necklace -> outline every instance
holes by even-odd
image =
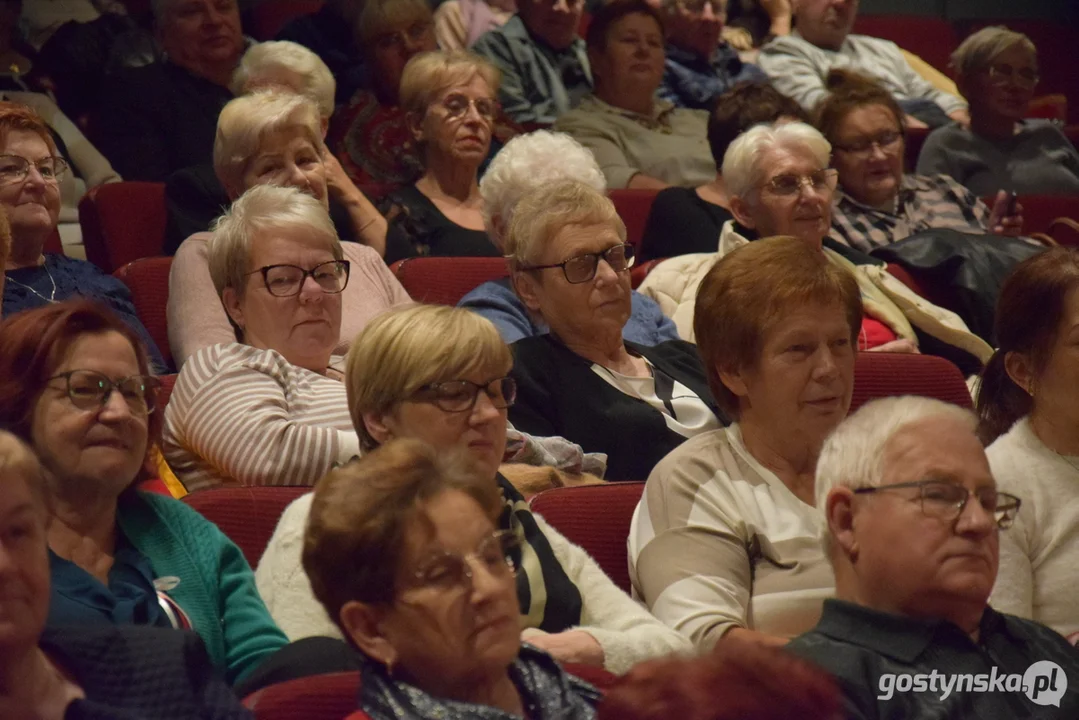
[[[7,280],[30,291],[30,292],[49,303],[56,303],[55,297],[57,289],[56,283],[47,266],[43,265],[50,280],[52,289],[49,297],[46,297],[29,285],[16,280],[6,273]]]

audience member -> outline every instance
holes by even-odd
[[[816,109],[816,126],[833,146],[832,164],[838,172],[841,189],[832,213],[832,235],[845,245],[867,252],[929,229],[951,229],[966,233],[1020,235],[1022,228],[1021,207],[1011,208],[1006,192],[1000,191],[991,211],[971,192],[946,175],[926,176],[905,174],[903,170],[904,148],[904,122],[902,110],[888,91],[869,79],[855,74],[836,71],[829,77],[833,91]]]
[[[709,385],[722,411],[736,423],[692,438],[665,457],[650,474],[629,535],[630,567],[635,593],[660,620],[689,637],[699,648],[709,649],[725,638],[743,637],[768,644],[780,644],[812,627],[819,618],[822,600],[832,595],[834,579],[819,545],[821,520],[814,508],[814,473],[823,440],[848,413],[853,385],[855,353],[864,312],[856,279],[797,237],[765,238],[731,253],[713,266],[701,285],[694,322]]]
[[[715,251],[722,226],[731,219],[729,194],[721,173],[717,173],[712,181],[695,188],[672,187],[660,191],[654,199],[643,234],[640,252],[641,260],[671,257],[684,254]],[[709,119],[707,136],[711,154],[717,168],[721,168],[727,148],[739,135],[757,124],[785,121],[808,121],[808,117],[798,104],[780,93],[768,84],[754,83],[741,83],[719,97]]]
[[[228,88],[234,71],[244,48],[237,0],[154,0],[152,4],[158,39],[164,51],[164,59],[143,66],[117,70],[106,81],[93,123],[95,139],[102,151],[125,180],[164,181],[170,173],[192,165],[210,162],[218,113],[232,95]]]
[[[756,65],[743,62],[737,50],[722,39],[726,15],[727,0],[662,0],[661,6],[667,30],[665,69],[658,96],[680,107],[711,111],[719,97],[741,81],[767,81],[767,76]]]
[[[366,198],[329,159],[319,133],[319,120],[314,104],[298,96],[269,92],[262,92],[232,100],[221,113],[215,149],[215,184],[221,184],[225,198],[236,198],[252,187],[268,184],[290,186],[316,199],[323,208],[329,208],[337,233],[365,241],[366,246],[352,241],[342,245],[343,256],[351,263],[352,283],[342,295],[343,319],[337,350],[343,354],[354,336],[372,316],[392,305],[410,301],[407,294],[379,256],[387,225],[382,217]],[[187,238],[178,248],[170,273],[168,305],[168,328],[172,355],[180,368],[194,353],[214,344],[235,342],[237,336],[213,287],[208,258],[212,233],[202,231]],[[222,211],[222,205],[215,206],[214,217]],[[172,186],[178,192],[183,183]]]
[[[485,227],[489,237],[501,252],[505,252],[505,233],[514,209],[521,198],[545,185],[562,180],[577,180],[600,192],[606,189],[605,180],[592,154],[568,135],[540,130],[512,139],[492,161],[480,183]],[[483,283],[462,298],[458,305],[479,313],[494,323],[503,339],[508,343],[548,332],[548,328],[536,314],[530,312],[513,289],[509,277]],[[624,339],[647,346],[678,338],[675,326],[654,301],[631,290],[631,314],[623,329]]]
[[[997,490],[970,412],[935,399],[900,397],[872,401],[845,421],[826,442],[817,465],[816,498],[827,525],[823,541],[835,570],[837,599],[826,601],[818,627],[789,644],[788,648],[834,674],[846,697],[847,717],[1015,718],[1032,715],[1032,705],[1059,705],[1057,710],[1033,713],[1046,718],[1071,718],[1079,711],[1079,695],[1063,690],[1079,682],[1079,655],[1064,638],[1040,624],[997,612],[987,605],[998,567],[998,529],[1007,528],[1020,510],[1020,498]]]
[[[883,263],[825,237],[830,227],[829,217],[836,180],[835,171],[828,169],[831,146],[817,130],[799,121],[774,127],[760,125],[748,131],[733,142],[724,157],[723,176],[731,196],[731,208],[736,220],[726,222],[720,235],[717,253],[688,255],[670,259],[656,266],[639,289],[656,299],[675,322],[682,337],[694,342],[694,306],[699,287],[715,260],[757,238],[778,235],[796,236],[818,251],[822,251],[830,263],[855,276],[862,294],[864,315],[858,338],[859,349],[896,352],[917,352],[919,348],[949,358],[969,373],[978,372],[993,350],[969,329],[957,314],[931,304],[888,273]]]
[[[312,484],[338,462],[346,461],[358,453],[358,444],[348,416],[344,387],[330,360],[341,336],[342,294],[350,279],[350,264],[322,203],[294,188],[257,185],[240,197],[218,221],[208,247],[208,263],[213,285],[237,333],[233,341],[202,347],[183,365],[165,416],[163,453],[173,471],[189,491],[222,484],[257,485]]]
[[[808,111],[812,111],[828,93],[827,78],[830,71],[837,68],[848,69],[873,77],[894,97],[903,109],[906,127],[936,127],[947,123],[950,119],[964,125],[970,122],[966,104],[961,98],[938,90],[915,72],[894,43],[881,39],[851,33],[858,8],[859,0],[798,0],[792,4],[796,28],[790,35],[775,38],[762,48],[758,63],[780,91],[796,100]]]
[[[582,182],[567,180],[547,185],[522,199],[514,209],[506,236],[506,252],[511,264],[514,289],[530,311],[540,316],[551,332],[515,342],[513,376],[518,384],[518,398],[509,415],[515,427],[530,434],[563,436],[588,451],[607,454],[609,480],[641,480],[662,457],[689,438],[716,428],[722,424],[695,347],[678,339],[650,347],[624,340],[624,327],[631,313],[629,268],[633,265],[633,248],[625,242],[625,227],[609,199]]]
[[[328,66],[316,53],[300,44],[288,41],[271,41],[251,44],[244,53],[232,77],[230,86],[233,93],[239,96],[266,89],[291,92],[308,98],[317,105],[324,135],[334,111],[336,86],[334,75]]]
[[[449,53],[433,52],[419,55],[410,60],[401,77],[400,100],[413,137],[423,156],[425,172],[415,183],[394,192],[382,202],[388,223],[385,258],[387,263],[413,256],[494,256],[499,253],[484,231],[481,197],[477,179],[478,169],[487,157],[491,144],[497,112],[498,71],[484,59],[466,52]]]
[[[971,126],[951,125],[937,129],[927,138],[918,159],[917,172],[922,175],[948,175],[976,195],[984,197],[1005,190],[1026,194],[1079,194],[1079,154],[1060,128],[1048,121],[1026,119],[1038,80],[1037,49],[1027,36],[1001,27],[987,27],[968,37],[953,54],[952,63],[956,70],[960,89],[970,105]]]
[[[724,29],[724,37],[741,51],[748,51],[759,48],[775,37],[788,35],[791,31],[792,23],[792,0],[728,0],[726,7],[726,21]]]
[[[363,54],[357,43],[354,31],[361,11],[365,3],[361,0],[326,0],[317,11],[291,19],[277,34],[276,40],[296,43],[316,53],[329,69],[336,80],[335,104],[345,103],[364,83],[366,71]]]
[[[661,624],[617,587],[588,555],[531,512],[525,500],[499,469],[506,451],[507,409],[514,401],[517,387],[508,375],[513,360],[491,323],[463,309],[421,305],[387,312],[367,326],[350,349],[347,368],[348,404],[364,453],[395,439],[408,438],[425,441],[442,453],[465,449],[482,467],[490,489],[502,494],[496,528],[512,534],[521,549],[513,554],[518,569],[517,591],[523,639],[563,662],[600,665],[615,673],[624,672],[641,660],[689,650],[688,640]],[[310,493],[293,502],[284,513],[257,569],[257,583],[271,611],[292,639],[317,635],[341,636],[341,616],[335,607],[321,608],[300,563],[305,531],[315,526]],[[384,555],[382,543],[369,549],[377,555]],[[356,570],[370,565],[356,555]],[[372,502],[365,494],[356,507]],[[368,583],[354,575],[348,582]],[[387,592],[392,584],[379,585]]]
[[[571,135],[593,153],[611,188],[663,188],[670,185],[691,186],[705,183],[715,177],[716,165],[707,152],[706,137],[707,115],[704,111],[676,107],[668,101],[655,97],[664,73],[664,26],[659,12],[643,0],[613,0],[597,9],[590,22],[587,35],[588,54],[595,80],[595,92],[582,100],[577,108],[559,117],[555,128]]]
[[[578,28],[584,7],[584,0],[521,0],[517,5],[517,13],[503,25],[482,35],[473,45],[474,51],[490,60],[502,73],[499,99],[504,110],[515,122],[550,125],[561,115],[577,105],[592,88],[592,72],[584,41],[578,37]]]
[[[502,27],[516,11],[516,0],[446,0],[438,4],[434,14],[435,33],[440,48],[445,51],[469,50],[484,33]]]
[[[514,573],[522,558],[518,536],[496,526],[504,503],[484,466],[464,450],[448,453],[417,440],[394,440],[323,479],[315,490],[303,544],[303,566],[319,601],[342,632],[363,654],[358,717],[388,720],[404,717],[528,717],[537,720],[592,720],[600,695],[595,689],[565,674],[551,656],[521,642]]]
[[[1040,622],[1067,636],[1079,630],[1079,611],[1074,600],[1079,574],[1075,559],[1079,550],[1079,428],[1073,396],[1074,341],[1079,328],[1079,255],[1073,248],[1055,248],[1018,265],[1003,286],[997,305],[996,324],[999,347],[984,371],[977,401],[984,441],[991,443],[986,451],[997,486],[1023,498],[1023,511],[1000,541],[1000,567],[991,602],[995,609]]]
[[[45,629],[50,601],[49,536],[61,521],[50,518],[50,504],[41,466],[30,450],[12,434],[0,430],[0,551],[5,556],[0,576],[0,697],[0,715],[10,720],[58,718],[119,718],[152,717],[162,720],[189,720],[196,717],[208,720],[232,720],[251,717],[215,671],[197,635],[147,627],[83,626]]]
[[[4,259],[3,316],[79,296],[104,302],[138,333],[156,368],[164,369],[165,365],[160,353],[138,318],[127,287],[119,280],[107,275],[91,263],[59,254],[43,254],[45,242],[57,229],[61,208],[60,185],[68,170],[68,163],[61,157],[48,127],[40,117],[27,107],[14,103],[0,101],[0,207],[5,218],[0,221],[0,235],[9,235],[9,251]]]
[[[148,625],[196,630],[215,664],[234,685],[287,642],[271,619],[256,590],[251,571],[240,550],[210,522],[178,500],[138,490],[135,485],[161,427],[160,413],[154,413],[158,381],[150,376],[149,360],[136,334],[103,307],[87,300],[49,305],[8,318],[0,326],[0,424],[32,447],[44,466],[55,512],[48,532],[52,590],[48,606],[49,626]]]

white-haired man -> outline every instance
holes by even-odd
[[[848,700],[848,718],[1079,718],[1079,654],[1062,636],[1037,623],[993,611],[987,604],[998,569],[998,531],[1009,526],[1020,508],[1019,498],[997,490],[982,446],[975,433],[976,416],[962,408],[929,398],[903,397],[872,401],[842,423],[824,444],[816,469],[816,503],[826,520],[824,544],[835,571],[836,599],[826,601],[818,627],[791,642],[787,648],[836,674]]]
[[[504,250],[504,235],[515,206],[524,196],[548,184],[562,180],[578,180],[601,192],[606,188],[605,179],[592,154],[569,135],[540,130],[511,139],[491,162],[480,183],[480,191],[483,198],[485,228],[489,237],[500,250]],[[493,322],[507,343],[545,333],[549,330],[533,316],[515,293],[508,278],[484,283],[462,298],[458,305],[475,311]],[[656,302],[634,291],[631,295],[631,316],[623,331],[624,339],[648,346],[679,338],[673,322],[665,316]]]

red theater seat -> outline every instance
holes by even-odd
[[[639,250],[644,231],[653,202],[659,191],[648,189],[618,189],[608,191],[609,197],[626,226],[628,243],[633,246],[635,250]]]
[[[939,17],[907,15],[875,15],[859,14],[854,25],[854,32],[880,38],[894,42],[903,49],[918,56],[942,72],[947,74],[951,54],[958,45],[958,39],[954,29],[949,22]]]
[[[251,11],[252,23],[251,33],[253,37],[261,41],[272,40],[289,22],[298,17],[315,13],[324,5],[323,0],[263,0],[254,5]]]
[[[972,400],[963,375],[953,363],[942,358],[928,355],[867,352],[859,352],[856,362],[854,387],[850,411],[854,412],[858,407],[875,398],[908,395],[914,395],[935,398],[967,408],[973,408]]]
[[[87,259],[106,272],[111,272],[137,259],[162,255],[167,215],[163,183],[135,182],[121,182],[101,185],[91,189],[79,202],[79,218]]]
[[[466,294],[485,282],[506,277],[509,273],[506,261],[503,257],[418,257],[404,259],[391,264],[391,270],[411,297],[418,302],[455,306]]]
[[[272,685],[255,692],[244,699],[244,704],[253,711],[256,720],[341,720],[357,709],[360,684],[360,673],[354,671],[311,676]]]
[[[166,363],[172,366],[173,361],[169,345],[167,327],[167,306],[169,283],[169,275],[172,261],[172,257],[153,257],[141,259],[128,263],[115,272],[114,276],[123,281],[130,289],[136,312],[160,351]]]
[[[239,547],[250,565],[256,567],[275,529],[281,515],[291,502],[313,488],[305,486],[287,486],[283,487],[233,487],[202,490],[185,496],[182,501],[188,504],[212,522]]]

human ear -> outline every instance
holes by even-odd
[[[730,209],[737,222],[748,229],[755,229],[755,223],[750,213],[748,204],[739,196],[732,196],[730,199]]]
[[[1033,397],[1036,385],[1033,368],[1033,364],[1027,355],[1014,351],[1010,351],[1005,354],[1004,366],[1008,376],[1012,381],[1029,395]]]
[[[383,632],[384,612],[371,605],[355,601],[349,601],[342,606],[339,613],[339,620],[344,632],[364,654],[391,669],[397,660],[397,650]]]
[[[376,442],[381,445],[396,437],[391,427],[392,421],[388,423],[389,417],[389,413],[371,412],[362,413],[362,420],[367,431]]]
[[[857,559],[858,545],[855,535],[853,505],[854,497],[853,489],[846,487],[836,487],[831,490],[826,498],[824,511],[833,545],[833,551],[839,551],[851,562]]]
[[[234,324],[243,332],[244,327],[244,315],[239,294],[231,287],[226,287],[222,292],[222,302],[227,313]]]
[[[748,394],[748,387],[742,371],[726,369],[717,366],[716,371],[721,382],[729,391],[739,398],[745,398]]]
[[[522,271],[512,272],[511,281],[517,294],[528,309],[534,312],[538,312],[540,307],[538,288],[538,282],[533,276],[526,272]]]
[[[423,121],[423,116],[413,112],[406,113],[406,124],[413,139],[417,142],[421,142],[424,140]]]

